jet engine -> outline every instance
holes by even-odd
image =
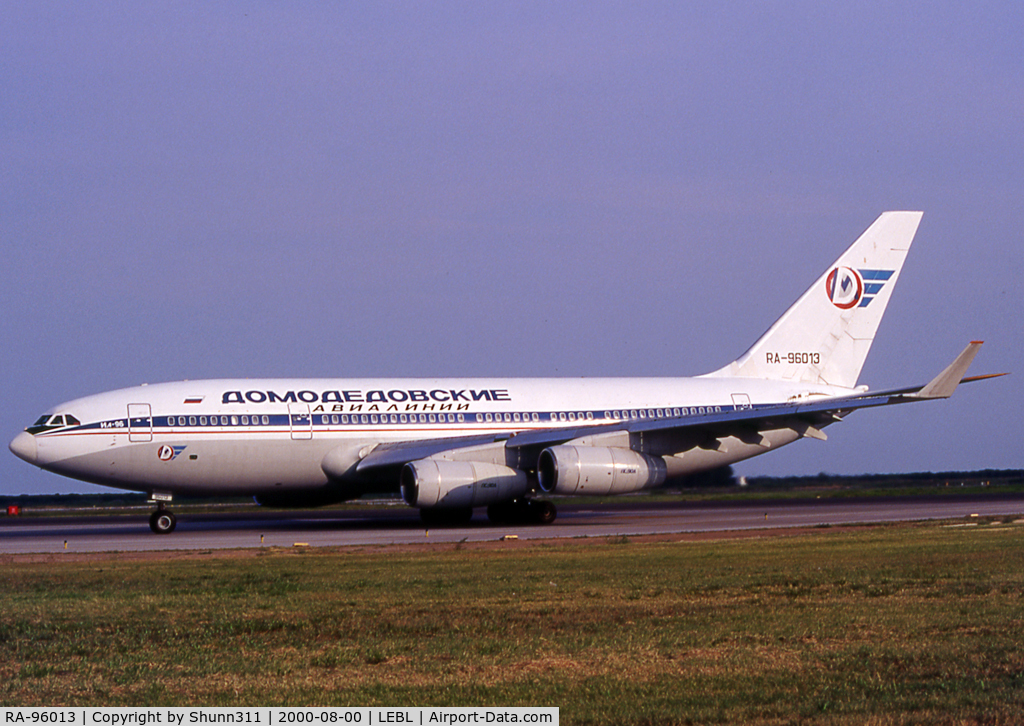
[[[525,472],[497,464],[466,461],[452,461],[428,458],[408,463],[402,469],[400,479],[403,499],[409,505],[422,508],[469,508],[509,501],[524,496],[530,483]]]
[[[547,493],[600,495],[627,493],[658,486],[664,482],[666,477],[666,465],[663,459],[635,452],[626,448],[561,445],[548,448],[541,452],[538,464],[538,476],[541,489]]]

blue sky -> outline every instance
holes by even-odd
[[[667,376],[705,373],[737,357],[885,209],[924,209],[923,223],[860,381],[876,388],[926,382],[973,338],[987,341],[971,372],[1013,371],[1014,376],[963,388],[952,400],[857,414],[829,430],[830,442],[807,441],[736,467],[747,476],[1024,467],[1021,357],[1024,196],[1024,7],[1017,3],[723,3],[719,4],[639,3],[55,3],[17,3],[0,15],[0,369],[4,380],[0,422],[7,441],[52,405],[79,396],[145,382],[214,377],[315,376]],[[0,458],[0,494],[98,490],[33,469],[5,451]]]

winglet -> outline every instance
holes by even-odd
[[[913,398],[930,399],[948,398],[952,395],[982,345],[982,341],[972,341],[949,366],[919,391],[909,396]]]

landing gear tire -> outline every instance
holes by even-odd
[[[538,524],[545,525],[553,523],[557,516],[557,508],[551,501],[533,501],[531,506],[534,521]]]
[[[551,524],[557,516],[557,510],[554,504],[548,501],[532,500],[524,500],[520,499],[488,506],[487,515],[492,524],[500,525]]]
[[[440,527],[453,527],[464,526],[468,524],[472,518],[473,510],[470,506],[463,508],[420,508],[420,514],[421,520],[425,526]]]
[[[152,531],[157,534],[170,534],[176,527],[176,518],[174,514],[165,510],[157,510],[151,515],[149,523]]]

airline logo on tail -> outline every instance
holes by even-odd
[[[867,307],[896,271],[892,270],[877,270],[871,269],[857,270],[847,267],[836,267],[827,275],[825,285],[829,300],[839,309],[846,310],[856,307]]]

